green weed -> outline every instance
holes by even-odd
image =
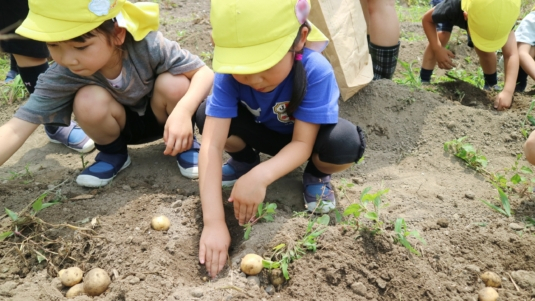
[[[200,56],[201,59],[205,62],[212,60],[213,56],[213,53],[209,51],[202,51],[199,56]]]
[[[2,99],[5,103],[11,104],[15,101],[21,100],[26,98],[28,93],[24,84],[19,74],[15,79],[9,83],[5,84],[0,87],[0,91]]]
[[[260,203],[258,207],[256,215],[255,214],[255,219],[251,221],[243,226],[245,230],[244,235],[244,239],[247,240],[249,239],[251,230],[252,230],[252,226],[262,219],[266,221],[271,222],[274,220],[273,215],[274,214],[277,207],[278,206],[274,203],[266,203],[264,207],[264,203]]]
[[[398,59],[399,64],[400,64],[403,69],[401,72],[402,78],[395,78],[393,79],[396,83],[408,86],[412,89],[420,89],[422,85],[421,82],[420,78],[418,74],[418,70],[414,69],[413,68],[413,64],[417,64],[418,62],[417,61],[413,61],[409,63]]]
[[[409,237],[414,237],[420,241],[421,243],[426,244],[425,240],[421,237],[418,231],[416,230],[411,231],[407,230],[407,226],[405,220],[402,218],[397,218],[394,224],[394,229],[395,235],[394,240],[402,245],[411,252],[419,256],[420,254],[412,245],[408,240]]]
[[[25,184],[31,183],[34,179],[33,180],[33,175],[29,169],[29,163],[25,165],[25,167],[24,171],[20,172],[13,171],[9,171],[10,175],[10,176],[6,179],[10,181],[19,179],[22,180],[22,183]]]
[[[488,162],[487,158],[478,152],[471,144],[462,142],[467,138],[466,136],[460,138],[445,142],[444,145],[444,151],[450,151],[457,157],[464,161],[469,167],[479,171],[487,166]]]
[[[478,67],[476,71],[474,72],[463,69],[454,68],[448,71],[445,75],[438,78],[436,82],[449,82],[459,80],[470,84],[480,89],[482,89],[485,83],[484,79],[484,75],[481,67]],[[468,61],[470,60],[468,57]]]
[[[528,124],[532,126],[535,126],[535,119],[532,114],[531,114],[535,106],[535,99],[533,99],[530,104],[530,106],[524,118],[520,123],[520,130],[524,138],[527,139],[531,130]]]
[[[509,218],[512,214],[510,206],[509,198],[500,187],[494,185],[498,191],[499,193],[499,197],[501,204],[501,208],[488,202],[484,200],[480,200],[482,202],[489,207],[499,213]]]

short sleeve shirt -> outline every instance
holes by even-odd
[[[67,68],[54,63],[47,71],[39,76],[34,93],[31,94],[27,102],[15,113],[15,117],[31,123],[42,124],[69,125],[71,117],[74,97],[80,88],[89,85],[97,85],[107,90],[115,100],[143,116],[150,99],[147,95],[151,96],[155,81],[159,74],[166,72],[176,75],[197,69],[205,65],[199,57],[182,48],[175,42],[167,39],[159,32],[151,32],[143,40],[136,42],[129,36],[124,45],[124,54],[122,62],[121,81],[126,84],[119,88],[115,88],[110,81],[98,72],[90,76],[80,76],[73,73]]]
[[[292,134],[295,119],[316,124],[334,124],[338,122],[338,105],[339,91],[331,64],[320,54],[305,47],[302,60],[307,76],[307,90],[301,104],[294,112],[292,118],[285,112],[291,98],[293,83],[293,72],[288,77],[272,91],[267,93],[259,92],[248,86],[241,84],[234,79],[232,75],[216,73],[214,83],[213,93],[209,96],[206,108],[206,115],[221,118],[232,118],[237,116],[238,105],[245,106],[254,117],[256,122],[264,125],[271,130],[284,134]]]
[[[461,0],[444,0],[444,1],[436,5],[432,14],[432,19],[434,23],[441,23],[448,22],[455,26],[457,26],[464,30],[468,30],[468,23],[464,18],[464,14],[461,5]]]

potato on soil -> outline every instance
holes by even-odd
[[[170,222],[168,218],[167,217],[162,215],[163,216],[157,216],[152,219],[151,224],[152,228],[155,230],[160,231],[164,231],[168,230],[170,226]]]
[[[269,279],[272,285],[277,286],[278,286],[284,283],[285,281],[285,279],[281,270],[279,269],[273,269],[270,274],[269,277]]]
[[[247,254],[242,258],[240,268],[241,266],[241,271],[250,276],[256,275],[260,273],[263,267],[262,264],[262,257],[256,254]]]
[[[108,287],[111,282],[111,280],[108,274],[105,270],[99,268],[95,268],[86,273],[83,281],[85,293],[90,296],[97,296],[103,293]]]
[[[501,286],[502,279],[501,281],[501,279],[496,273],[488,271],[480,275],[480,277],[487,287],[493,287],[497,288]]]
[[[482,301],[495,301],[498,299],[499,295],[495,289],[491,287],[485,287],[478,292],[479,299],[477,300]]]
[[[71,287],[81,282],[83,276],[83,272],[80,268],[76,267],[71,267],[69,268],[60,270],[58,273],[59,278],[60,278],[62,285],[66,286]]]
[[[77,296],[85,295],[83,283],[79,283],[71,287],[67,292],[65,296],[67,297],[65,298],[73,298]]]

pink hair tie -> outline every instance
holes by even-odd
[[[302,57],[303,55],[299,53],[296,53],[295,56],[295,60],[300,61],[302,60]]]

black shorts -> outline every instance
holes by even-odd
[[[49,58],[49,52],[46,43],[32,40],[21,37],[21,38],[5,40],[0,40],[0,47],[1,51],[36,58]],[[11,25],[21,22],[25,19],[29,11],[27,0],[0,0],[0,30],[4,29]],[[7,32],[2,32],[12,34],[16,31],[16,26]]]
[[[160,125],[157,120],[153,112],[149,101],[145,113],[142,117],[136,112],[132,110],[128,107],[124,106],[126,117],[125,126],[121,133],[123,140],[129,145],[141,144],[150,142],[163,138],[164,124]]]

